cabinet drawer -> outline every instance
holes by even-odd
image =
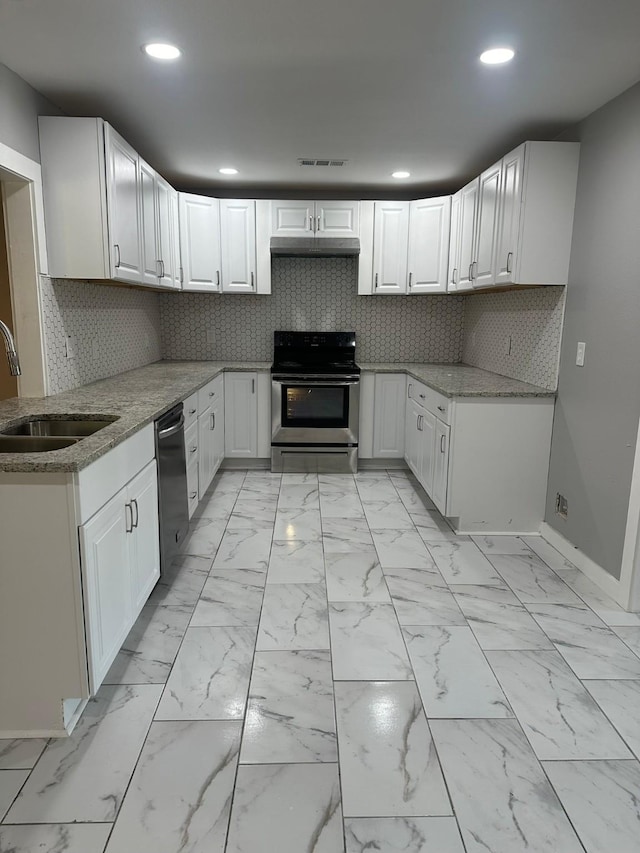
[[[201,388],[198,392],[198,411],[201,415],[205,410],[211,406],[212,402],[217,401],[223,397],[223,375],[221,374]]]
[[[196,392],[184,400],[183,407],[184,407],[185,427],[185,433],[191,425],[197,421],[198,411],[198,392]]]
[[[184,439],[185,441],[185,448],[186,462],[187,466],[193,463],[193,461],[198,459],[198,425],[197,420],[185,431]]]
[[[196,457],[187,466],[187,488],[188,498],[189,518],[192,517],[198,505],[199,500],[198,477],[198,462]]]
[[[450,424],[451,420],[451,400],[423,383],[416,380],[408,376],[407,385],[407,394],[409,398],[413,399],[421,406],[429,411],[437,418],[445,423]]]

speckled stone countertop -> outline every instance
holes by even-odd
[[[378,373],[392,373],[405,372],[421,382],[448,397],[555,397],[555,392],[543,388],[464,364],[433,364],[395,363],[359,364],[363,371]]]
[[[89,415],[117,417],[115,421],[94,434],[67,448],[41,453],[0,453],[0,472],[75,472],[81,470],[208,382],[223,371],[269,371],[271,362],[239,362],[231,363],[192,361],[177,362],[161,361],[65,392],[45,398],[15,398],[0,402],[0,431],[37,415]]]

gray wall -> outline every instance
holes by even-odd
[[[25,81],[4,65],[0,64],[0,142],[10,147],[33,160],[40,162],[37,120],[38,115],[52,115],[63,114],[60,110],[30,86]]]
[[[581,148],[574,230],[559,378],[559,394],[554,421],[546,515],[547,522],[612,575],[619,578],[640,407],[640,83],[592,114],[577,127]],[[554,512],[556,491],[568,497],[569,511],[566,522]],[[575,366],[577,341],[586,341],[585,367]]]

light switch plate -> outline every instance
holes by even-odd
[[[577,346],[576,363],[577,366],[584,366],[585,356],[586,342],[578,342]]]
[[[75,340],[72,335],[67,335],[65,343],[65,358],[70,359],[75,358],[76,353],[75,350]]]

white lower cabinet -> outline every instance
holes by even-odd
[[[450,427],[435,417],[435,425],[434,440],[432,444],[433,452],[433,470],[431,490],[431,496],[434,503],[441,512],[445,512],[446,504],[448,477],[449,447]]]
[[[404,458],[404,423],[405,419],[404,406],[406,383],[406,374],[387,374],[380,373],[375,376],[373,440],[373,458]]]
[[[232,458],[246,458],[257,457],[258,441],[257,373],[253,372],[230,372],[224,374],[225,402],[224,416],[225,424],[225,456]]]
[[[154,459],[85,523],[80,526],[80,538],[90,683],[91,693],[96,692],[159,576],[159,534],[156,463]]]
[[[202,500],[215,474],[215,454],[214,435],[215,427],[214,420],[215,416],[210,406],[198,418],[198,485],[199,499]]]

